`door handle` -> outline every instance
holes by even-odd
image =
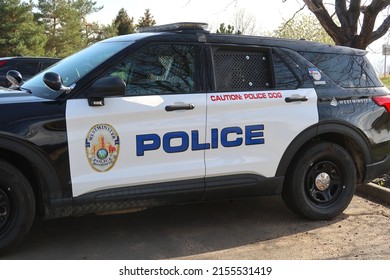
[[[306,96],[294,96],[290,97],[286,97],[285,99],[285,102],[289,103],[294,102],[303,102],[308,101],[308,97]]]
[[[165,108],[166,111],[169,112],[179,110],[192,110],[196,107],[195,106],[194,104],[176,104],[172,105],[167,105]]]

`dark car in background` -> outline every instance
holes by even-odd
[[[6,73],[10,70],[16,70],[21,73],[24,81],[27,80],[36,74],[47,68],[60,60],[59,58],[37,57],[29,57],[18,56],[14,57],[6,57],[0,58],[0,86],[4,87],[8,87],[12,84],[6,79]]]

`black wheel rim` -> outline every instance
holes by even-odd
[[[9,193],[7,193],[4,189],[0,188],[0,234],[7,228],[7,224],[8,225],[11,218],[12,213],[11,210],[11,199]]]
[[[344,178],[343,174],[338,166],[334,163],[330,161],[321,161],[314,164],[310,168],[306,180],[305,189],[307,196],[311,202],[318,206],[327,206],[334,203],[339,197],[344,187]]]

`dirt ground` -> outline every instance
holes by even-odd
[[[332,221],[327,222],[326,226],[320,224],[325,222],[315,222],[320,226],[310,230],[293,234],[282,234],[282,237],[258,242],[244,246],[203,254],[189,256],[181,259],[272,259],[287,260],[292,259],[296,260],[303,259],[307,260],[314,259],[379,259],[390,260],[390,208],[365,199],[361,197],[355,196],[351,204],[341,216]]]
[[[174,206],[149,209],[141,212],[107,216],[92,216],[76,217],[47,221],[33,230],[22,244],[12,252],[0,257],[0,259],[29,260],[37,259],[94,260],[98,259],[109,260],[155,260],[176,259],[229,260],[262,259],[282,260],[353,259],[379,259],[390,260],[390,208],[361,197],[355,196],[346,211],[331,221],[309,221],[298,216],[288,210],[280,197],[264,197],[190,205]]]

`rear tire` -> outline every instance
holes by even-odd
[[[34,193],[29,182],[21,171],[6,161],[0,160],[0,254],[15,246],[22,241],[29,231],[34,220],[35,214],[35,198]]]
[[[287,173],[282,193],[282,197],[289,208],[298,214],[310,219],[317,220],[321,220],[330,219],[342,213],[348,206],[355,192],[357,185],[357,176],[355,163],[348,152],[342,147],[336,144],[327,142],[317,142],[311,145],[299,154],[296,158],[296,162],[291,163],[290,168]]]

